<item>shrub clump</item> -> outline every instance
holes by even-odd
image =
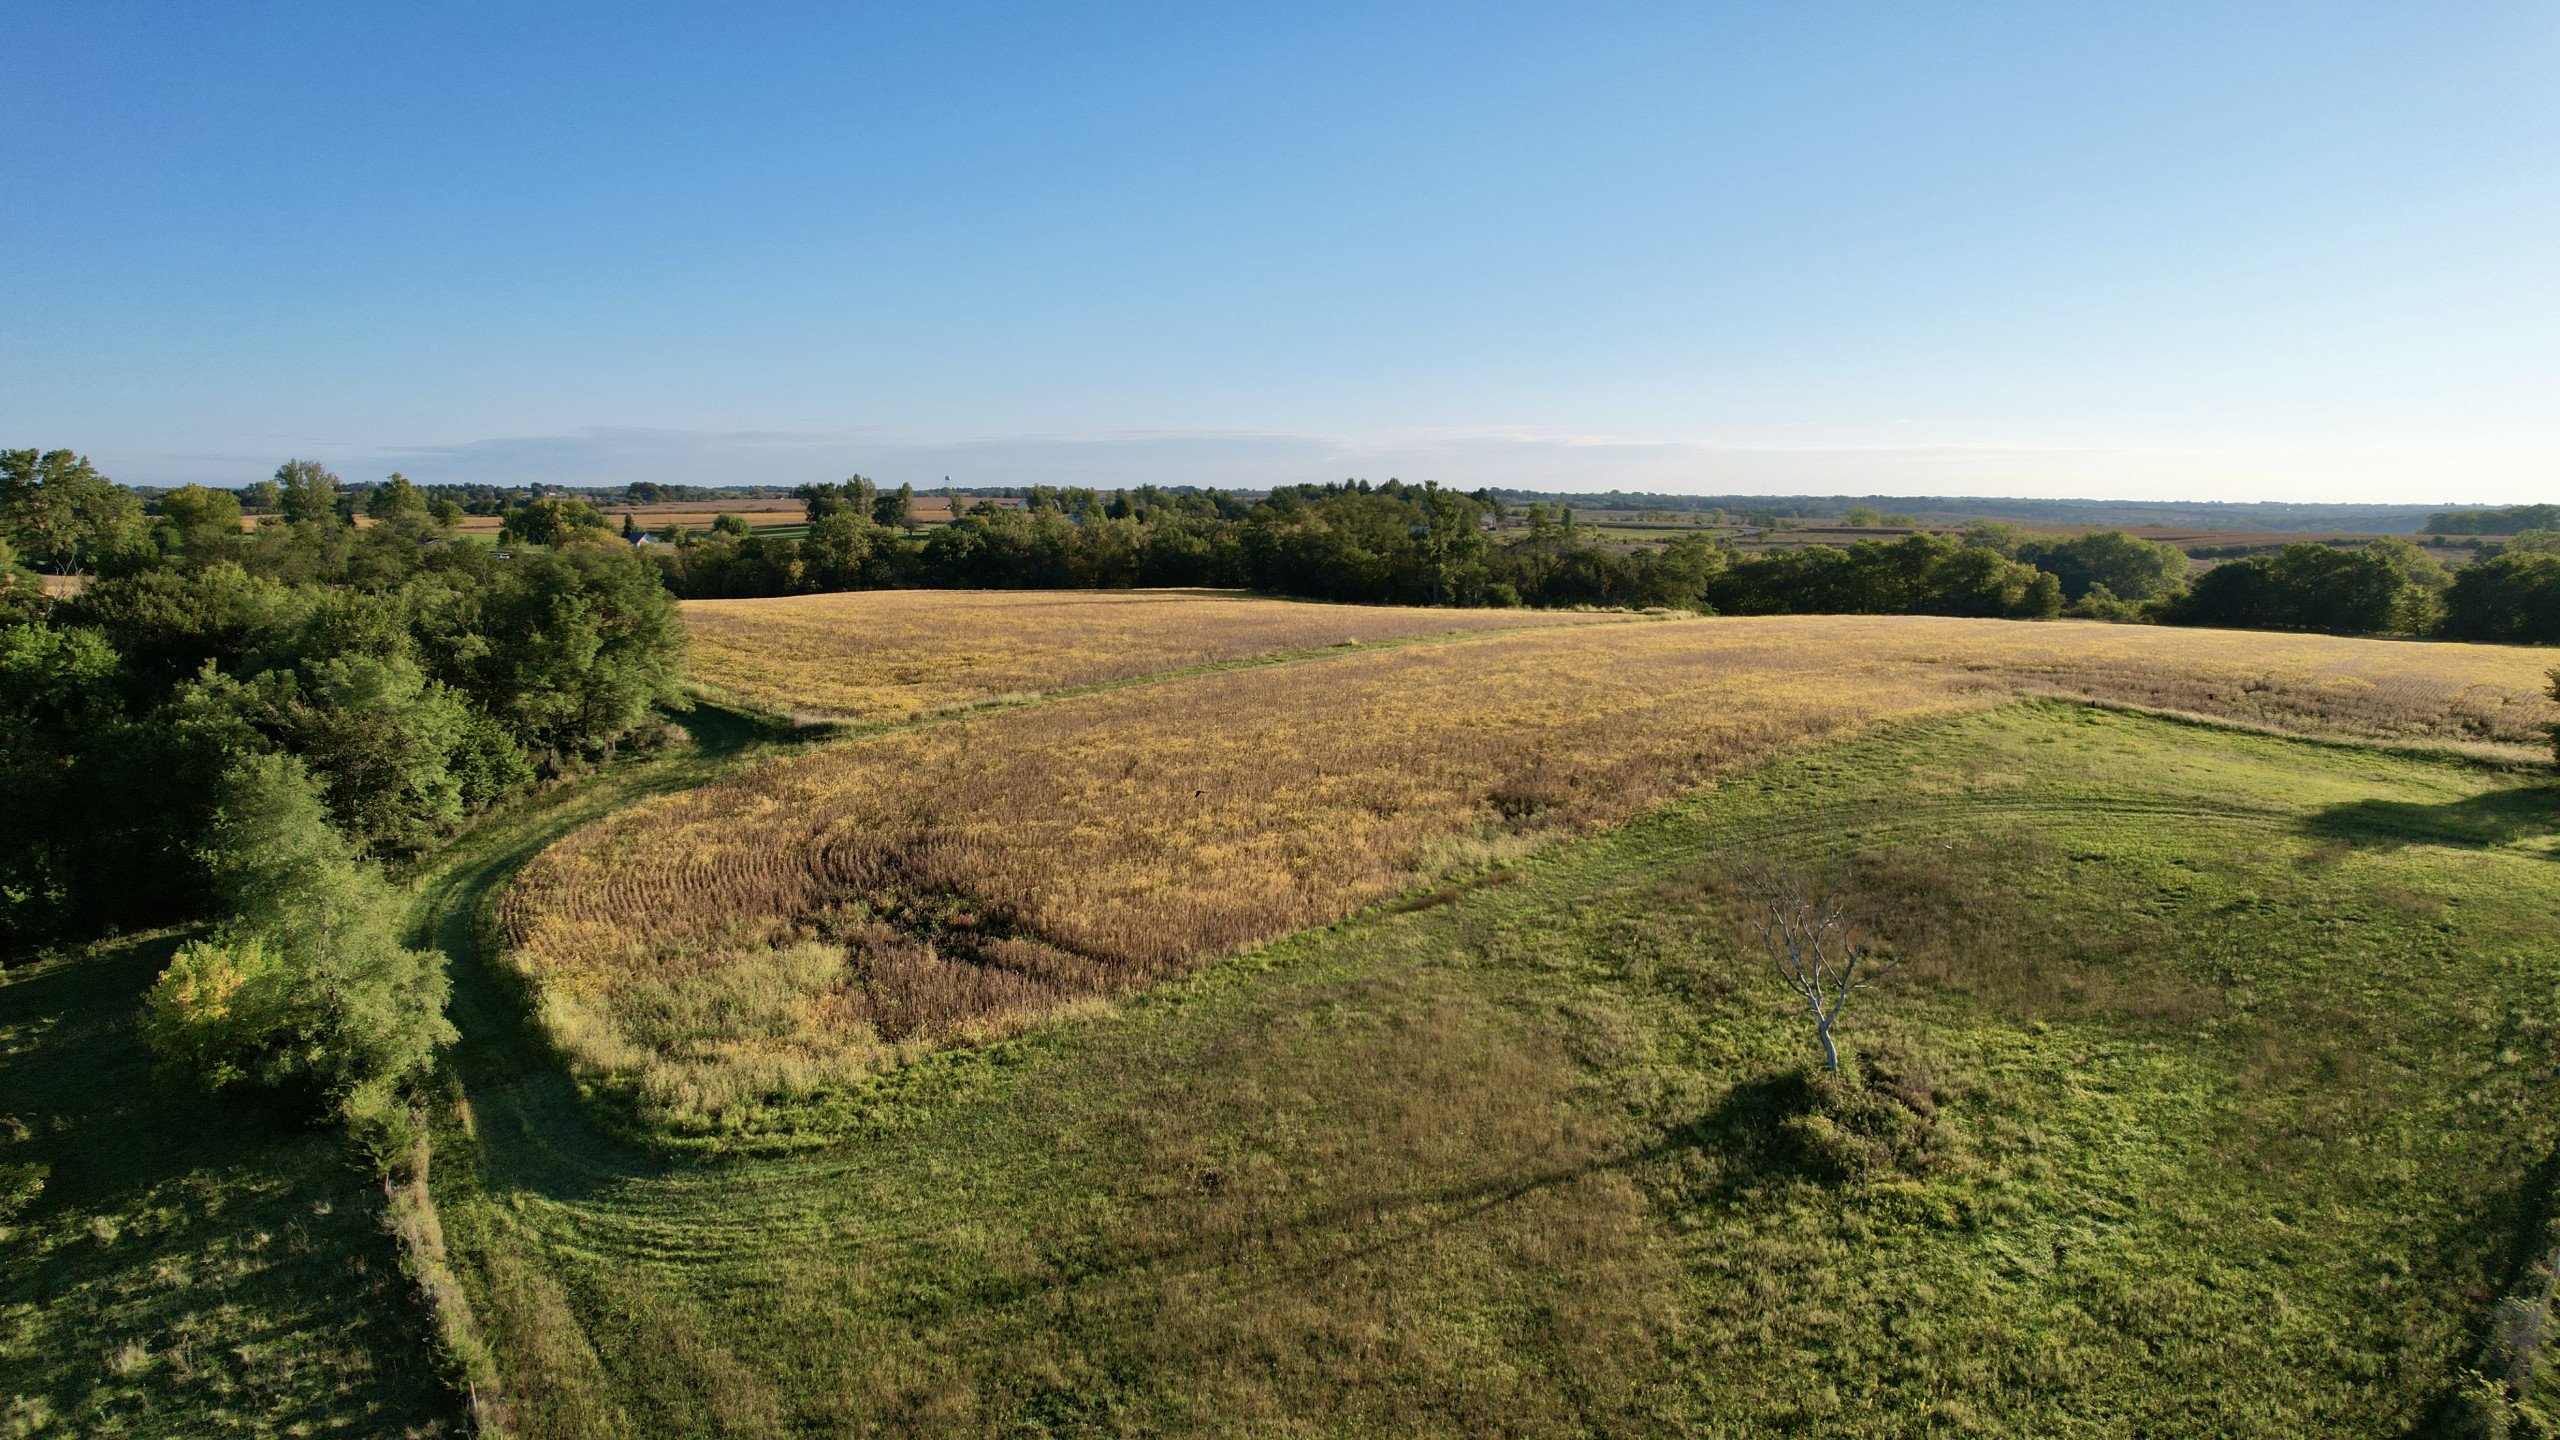
[[[433,954],[408,947],[400,940],[401,897],[376,868],[359,860],[328,821],[317,784],[297,758],[265,754],[244,757],[226,773],[207,860],[230,916],[209,938],[183,946],[148,994],[143,1031],[169,1077],[213,1091],[248,1082],[291,1096],[313,1111],[341,1119],[385,1165],[412,1148],[416,1126],[406,1096],[454,1033],[443,1013],[448,983]]]
[[[1791,1167],[1806,1177],[1828,1183],[1843,1183],[1943,1169],[1952,1159],[1953,1133],[1939,1113],[1939,1094],[1924,1066],[1896,1046],[1877,1044],[1840,1075],[1809,1067],[1792,1078],[1795,1103],[1777,1127],[1780,1146]]]

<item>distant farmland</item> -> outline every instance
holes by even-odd
[[[708,529],[714,519],[723,514],[736,514],[758,527],[800,524],[806,512],[801,500],[785,497],[742,497],[708,501],[681,501],[646,504],[610,504],[596,506],[611,525],[618,526],[627,513],[642,530],[653,531],[674,523],[695,530]],[[461,533],[495,535],[501,530],[502,518],[495,515],[466,515],[457,527]]]
[[[693,676],[718,697],[768,713],[827,718],[879,719],[1283,652],[1354,646],[1428,635],[1629,620],[1625,615],[1547,611],[1440,610],[1277,601],[1218,591],[959,592],[872,590],[799,597],[684,602]]]
[[[680,1126],[737,1124],[770,1099],[855,1080],[925,1049],[1008,1033],[1061,1008],[1143,986],[1225,951],[1328,920],[1414,885],[1561,834],[1621,821],[1699,782],[1800,746],[1900,719],[2039,694],[2106,700],[2310,733],[2443,743],[2522,757],[2548,721],[2541,654],[2500,648],[2105,626],[1907,618],[1789,617],[1535,631],[1196,677],[857,740],[634,808],[553,848],[528,867],[503,909],[516,965],[536,987],[557,1042],[583,1070],[626,1087],[651,1116]],[[913,639],[967,653],[964,625]]]

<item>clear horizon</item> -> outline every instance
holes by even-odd
[[[105,6],[0,19],[18,71],[0,102],[0,179],[20,202],[0,245],[0,444],[74,447],[129,484],[250,483],[297,455],[361,482],[398,469],[423,482],[791,484],[861,472],[891,483],[1265,486],[1359,476],[1521,489],[2451,505],[2560,499],[2560,6],[2441,9],[2161,6],[2128,13],[2031,7],[1290,9],[1289,13],[970,7],[903,15],[789,7],[715,17],[679,9],[191,12]]]

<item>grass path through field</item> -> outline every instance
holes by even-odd
[[[1603,836],[1530,858],[1481,885],[1311,931],[1121,1003],[1117,1014],[918,1062],[853,1097],[839,1144],[797,1154],[662,1160],[596,1127],[477,945],[481,910],[515,862],[581,818],[754,753],[742,748],[615,778],[460,855],[422,898],[452,954],[479,1154],[450,1146],[436,1188],[527,1435],[1645,1433],[2374,1435],[2426,1424],[2544,1199],[2533,1184],[2560,1133],[2546,1083],[2558,1048],[2545,1000],[2560,969],[2560,812],[2546,787],[2482,768],[2031,703],[1794,756]],[[1813,1177],[1768,1141],[1807,1039],[1732,940],[1707,871],[1731,845],[1858,862],[1872,885],[1936,909],[1959,943],[1873,999],[1851,1044],[1898,1040],[1937,1073],[1943,1146],[1931,1167],[1844,1186]]]

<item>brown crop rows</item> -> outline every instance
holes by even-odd
[[[1216,955],[1342,915],[1427,880],[1568,832],[1621,821],[1703,780],[1789,748],[1907,717],[2037,692],[2119,701],[2312,732],[2526,746],[2551,715],[2540,693],[2549,655],[2517,650],[2128,627],[1905,618],[1792,617],[1547,629],[1194,676],[854,740],[641,806],[568,838],[529,865],[504,908],[515,961],[537,988],[554,1035],[579,1066],[632,1084],[649,1114],[681,1124],[716,1124],[764,1101],[863,1076],[927,1047],[985,1037],[1185,971]]]

